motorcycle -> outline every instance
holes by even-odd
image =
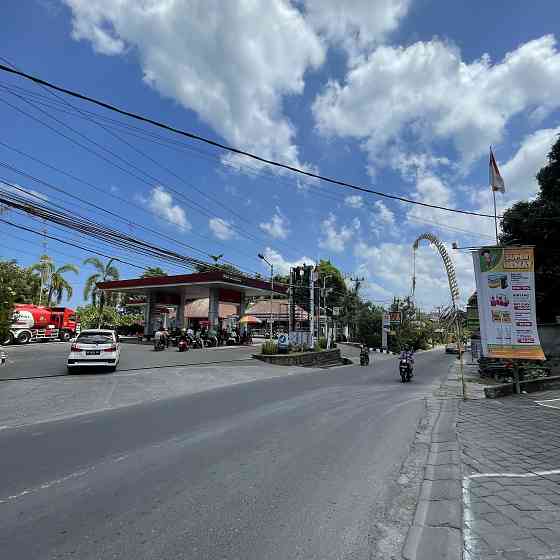
[[[193,337],[189,337],[190,339],[190,346],[195,349],[200,349],[204,348],[204,344],[203,339],[199,336],[195,336]]]
[[[205,340],[205,346],[210,347],[217,347],[218,345],[218,338],[214,335],[207,335],[206,339]]]
[[[183,338],[184,339],[179,339],[177,346],[178,347],[178,351],[181,352],[188,351],[189,349],[189,345],[187,340]]]
[[[413,375],[412,368],[412,364],[410,363],[408,358],[401,358],[399,364],[399,370],[401,378],[401,383],[410,382]]]
[[[166,348],[166,342],[164,337],[162,337],[158,339],[154,339],[154,351],[158,351],[165,350]]]
[[[365,366],[369,365],[369,353],[366,348],[360,352],[360,364],[361,366]]]

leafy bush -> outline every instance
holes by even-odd
[[[266,355],[270,355],[279,353],[278,352],[278,347],[276,342],[272,341],[265,341],[261,347],[261,354]]]
[[[318,348],[321,350],[323,350],[327,348],[327,339],[324,337],[320,337],[318,341]]]

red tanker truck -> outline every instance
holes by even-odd
[[[59,340],[66,341],[79,333],[80,328],[79,321],[73,309],[61,307],[47,307],[30,304],[15,304],[12,319],[9,342],[25,344],[31,341]]]

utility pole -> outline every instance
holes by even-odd
[[[359,289],[361,284],[365,279],[364,277],[351,277],[349,278],[350,282],[354,283],[354,287],[353,291],[356,296],[358,296]],[[356,315],[357,309],[354,310],[353,325],[353,333],[349,333],[355,335],[356,331],[357,318]]]
[[[47,221],[43,220],[43,225],[42,232],[43,236],[42,241],[42,246],[43,252],[40,258],[41,268],[40,276],[40,280],[39,305],[42,303],[42,299],[43,291],[47,284],[50,276],[50,268],[49,258],[47,254],[47,231],[46,222]],[[46,301],[47,305],[51,302]]]
[[[267,260],[263,254],[259,253],[258,257],[270,266],[270,283],[271,287],[270,298],[270,325],[269,340],[272,341],[273,337],[273,305],[274,283],[274,279],[273,264]]]

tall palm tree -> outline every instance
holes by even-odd
[[[88,277],[85,284],[83,296],[86,301],[91,297],[93,306],[97,305],[101,311],[105,303],[105,297],[102,291],[100,294],[96,283],[119,279],[119,271],[113,264],[114,258],[109,259],[105,265],[98,257],[91,257],[83,261],[83,265],[91,265],[95,268],[97,272]]]
[[[52,305],[54,296],[57,305],[61,303],[64,293],[66,293],[66,298],[69,300],[72,296],[73,291],[72,286],[64,277],[64,273],[72,272],[75,274],[79,274],[79,269],[76,265],[66,264],[53,270],[51,274],[50,282],[47,297],[48,306]]]
[[[72,286],[64,277],[65,273],[72,272],[78,275],[79,271],[78,266],[71,264],[64,264],[63,266],[56,268],[55,264],[50,257],[42,256],[40,262],[31,267],[31,270],[38,272],[41,276],[44,293],[46,294],[46,305],[51,306],[56,300],[56,304],[60,304],[66,292],[67,299],[71,299],[73,291]]]

